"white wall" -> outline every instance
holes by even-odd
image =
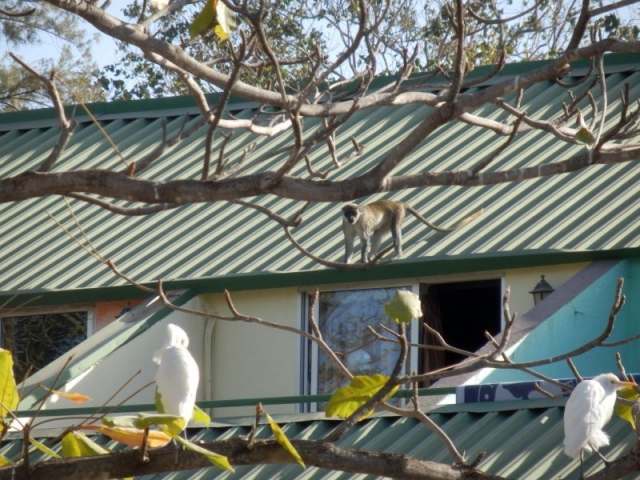
[[[509,286],[511,291],[510,298],[510,307],[511,313],[523,314],[534,307],[533,296],[529,293],[540,280],[540,276],[544,275],[547,282],[556,290],[564,283],[576,274],[588,264],[586,263],[575,263],[577,264],[558,265],[530,268],[515,269],[506,271],[504,275],[504,285]]]
[[[302,360],[299,352],[300,338],[291,333],[245,322],[217,320],[214,328],[212,367],[212,395],[206,398],[215,400],[298,395],[300,391],[299,383]],[[574,264],[510,270],[505,272],[490,272],[451,276],[427,277],[386,282],[372,282],[367,288],[382,286],[474,280],[485,278],[503,278],[505,285],[511,286],[511,312],[524,313],[533,307],[533,298],[529,291],[533,289],[542,274],[553,287],[557,288],[583,268],[586,264]],[[300,294],[298,289],[291,288],[233,292],[232,296],[236,309],[242,314],[292,327],[299,328],[301,319]],[[230,314],[222,293],[199,296],[202,309],[222,316]],[[229,416],[252,415],[256,412],[254,407],[217,408],[213,416]],[[267,406],[270,413],[295,413],[295,405]],[[324,286],[326,290],[359,287],[363,285]]]
[[[212,383],[214,400],[286,396],[298,394],[299,352],[300,337],[292,333],[242,321],[217,320],[215,325],[213,349],[213,374]],[[295,288],[239,292],[233,292],[232,297],[235,307],[242,315],[252,316],[298,329],[300,323],[299,294]],[[210,294],[199,297],[208,311],[221,315],[230,315],[222,294]],[[255,414],[255,407],[220,408],[214,415],[233,416]],[[295,413],[295,405],[267,406],[269,413]]]
[[[154,404],[155,385],[143,387],[154,380],[157,364],[153,363],[152,358],[154,351],[161,347],[164,341],[166,324],[175,323],[186,331],[190,338],[189,349],[197,360],[202,358],[202,341],[204,323],[202,318],[179,312],[171,312],[169,316],[116,350],[110,355],[94,366],[84,374],[71,380],[61,390],[67,392],[78,392],[89,396],[93,399],[81,405],[76,405],[65,399],[56,397],[48,398],[43,409],[71,408],[75,406],[88,407],[100,407],[130,378],[134,378],[116,397],[108,402],[109,405],[117,405],[130,395],[135,394],[125,402],[131,404]],[[185,308],[196,308],[199,302],[196,298],[186,303]],[[44,424],[48,428],[55,427],[59,422]]]
[[[64,390],[81,392],[91,396],[94,400],[82,406],[99,406],[140,369],[140,374],[109,404],[116,404],[143,386],[153,381],[157,366],[151,360],[153,352],[163,344],[166,323],[173,322],[184,328],[190,336],[190,350],[200,365],[201,378],[198,400],[219,400],[292,396],[300,393],[300,377],[302,361],[300,354],[301,338],[293,333],[243,321],[217,320],[211,322],[204,317],[173,311],[168,317],[117,350],[90,370],[87,374],[70,382]],[[390,282],[375,282],[365,285],[350,285],[345,288],[416,284],[421,282],[438,283],[503,277],[505,285],[511,286],[511,312],[523,313],[534,306],[530,291],[544,274],[548,282],[556,289],[586,264],[574,264],[464,275],[415,278]],[[300,290],[295,288],[255,290],[231,293],[236,308],[241,314],[299,329],[301,319]],[[205,294],[189,301],[184,307],[229,317],[230,312],[222,294]],[[219,408],[213,412],[214,417],[254,415],[256,406]],[[129,404],[152,404],[155,388],[151,385],[127,400]],[[271,413],[295,413],[295,405],[268,405],[267,410]],[[75,406],[67,400],[47,400],[45,408],[69,408]],[[325,289],[336,290],[343,287],[336,285]]]

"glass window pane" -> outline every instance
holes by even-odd
[[[88,313],[85,311],[75,312],[55,313],[21,316],[3,317],[0,326],[0,331],[2,347],[12,352],[14,363],[14,373],[16,377],[16,381],[21,382],[25,377],[34,373],[47,365],[80,343],[87,338],[87,325]]]
[[[384,313],[384,304],[391,300],[398,288],[389,288],[328,292],[321,293],[319,299],[319,326],[325,341],[354,374],[369,375],[376,373],[390,374],[397,359],[399,348],[398,344],[376,340],[368,330],[368,325],[376,328],[378,324],[382,324],[397,332],[397,324]],[[320,349],[318,355],[318,377],[317,394],[333,392],[347,383],[344,377]]]

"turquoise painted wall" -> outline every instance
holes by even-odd
[[[617,341],[640,333],[640,260],[626,260],[621,262],[600,278],[573,300],[549,318],[527,336],[509,356],[515,362],[524,362],[546,358],[564,353],[577,348],[599,335],[605,328],[613,301],[618,278],[623,277],[625,281],[623,291],[626,297],[626,302],[617,317],[613,332],[608,341]],[[620,352],[624,366],[629,373],[640,373],[640,339],[631,343],[607,348],[600,347],[573,358],[574,362],[582,376],[591,376],[607,372],[618,372],[615,357],[616,352]],[[513,370],[494,370],[481,383],[493,383],[513,381],[530,381],[534,378],[525,373]],[[543,366],[533,369],[552,378],[574,378],[566,362],[563,361]]]

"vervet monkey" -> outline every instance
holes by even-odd
[[[384,235],[390,231],[395,249],[395,258],[400,258],[402,254],[402,247],[401,228],[407,211],[413,215],[430,228],[442,232],[449,232],[457,229],[484,214],[482,209],[448,228],[436,226],[428,221],[409,205],[403,202],[387,200],[378,200],[365,205],[347,204],[342,207],[343,217],[343,230],[345,238],[345,263],[350,263],[353,255],[355,237],[359,236],[361,244],[361,262],[365,263],[377,254]]]

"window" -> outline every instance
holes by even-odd
[[[384,313],[384,304],[392,299],[397,289],[410,289],[406,287],[373,289],[326,292],[320,293],[316,312],[316,320],[326,342],[353,373],[365,375],[376,373],[390,374],[397,358],[399,346],[395,343],[377,341],[373,334],[368,330],[369,326],[376,327],[380,323],[396,331],[397,327],[394,321]],[[314,394],[331,393],[347,383],[339,369],[335,367],[328,357],[313,344],[307,344],[307,364],[305,384],[307,392]]]
[[[495,335],[501,331],[502,321],[501,297],[502,287],[500,278],[476,281],[424,284],[412,286],[321,292],[316,307],[315,318],[326,342],[354,374],[366,375],[376,373],[390,374],[396,361],[399,347],[396,343],[378,341],[367,328],[382,324],[396,331],[396,323],[386,315],[383,307],[394,295],[396,289],[405,289],[419,292],[425,322],[439,332],[449,345],[470,351],[476,351],[486,344],[485,331]],[[314,343],[304,342],[303,388],[305,393],[312,394],[331,393],[346,384],[345,378],[329,359]],[[408,370],[423,373],[459,362],[463,358],[453,353],[421,348],[411,348]],[[439,345],[436,339],[421,326],[422,322],[412,322],[409,335],[418,344]]]
[[[420,285],[420,292],[424,322],[439,332],[449,345],[472,352],[476,351],[488,342],[483,333],[486,331],[493,335],[499,334],[502,324],[501,285],[500,279]],[[455,353],[424,349],[420,349],[419,371],[424,372],[441,368],[461,361],[464,357]],[[420,336],[420,343],[430,345],[439,344],[431,334],[422,328]]]
[[[89,313],[86,309],[76,311],[27,314],[12,314],[0,317],[0,335],[2,348],[6,349],[12,352],[14,363],[14,372],[17,382],[21,382],[28,376],[41,369],[83,341],[88,337],[89,319]]]

